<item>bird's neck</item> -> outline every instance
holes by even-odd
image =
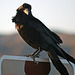
[[[30,20],[31,19],[33,19],[36,18],[32,15],[32,11],[29,15]]]

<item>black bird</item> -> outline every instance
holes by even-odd
[[[32,15],[31,9],[31,5],[26,3],[25,3],[17,9],[17,13],[16,13],[15,17],[13,17],[12,21],[15,22],[15,26],[17,29],[20,35],[24,40],[26,42],[31,46],[37,50],[32,54],[30,55],[33,56],[35,58],[41,51],[45,50],[48,54],[53,64],[60,73],[62,75],[69,75],[69,72],[68,74],[67,70],[62,63],[59,58],[59,56],[65,59],[69,62],[69,61],[75,64],[75,59],[69,55],[60,47],[60,43],[62,43],[62,41],[59,36],[50,30],[39,20]]]

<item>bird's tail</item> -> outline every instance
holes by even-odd
[[[57,54],[53,48],[50,48],[47,52],[53,64],[57,70],[58,70],[61,75],[69,75],[69,74],[67,70],[60,60]]]
[[[65,59],[69,62],[69,61],[75,64],[75,59],[64,51],[64,50],[57,45],[53,46],[55,47],[55,50],[56,54]]]

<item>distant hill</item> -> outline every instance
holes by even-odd
[[[7,55],[5,54],[12,55],[25,55],[33,52],[35,49],[34,49],[25,43],[19,35],[20,34],[15,34],[11,35],[0,35],[0,57],[3,55]],[[63,44],[62,45],[63,49],[73,56],[74,58],[75,56],[75,35],[62,34],[58,33],[58,34],[61,38],[63,40]],[[41,53],[42,57],[47,57],[47,56],[46,52],[43,52]]]

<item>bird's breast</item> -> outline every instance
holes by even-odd
[[[20,26],[17,24],[15,24],[15,27],[18,31],[22,29],[23,27],[23,25],[20,25]]]
[[[19,33],[25,42],[34,48],[37,49],[39,46],[38,40],[36,38],[37,36],[32,35],[35,33],[32,33],[30,29],[23,27],[25,28],[23,28],[20,30],[18,30]]]

